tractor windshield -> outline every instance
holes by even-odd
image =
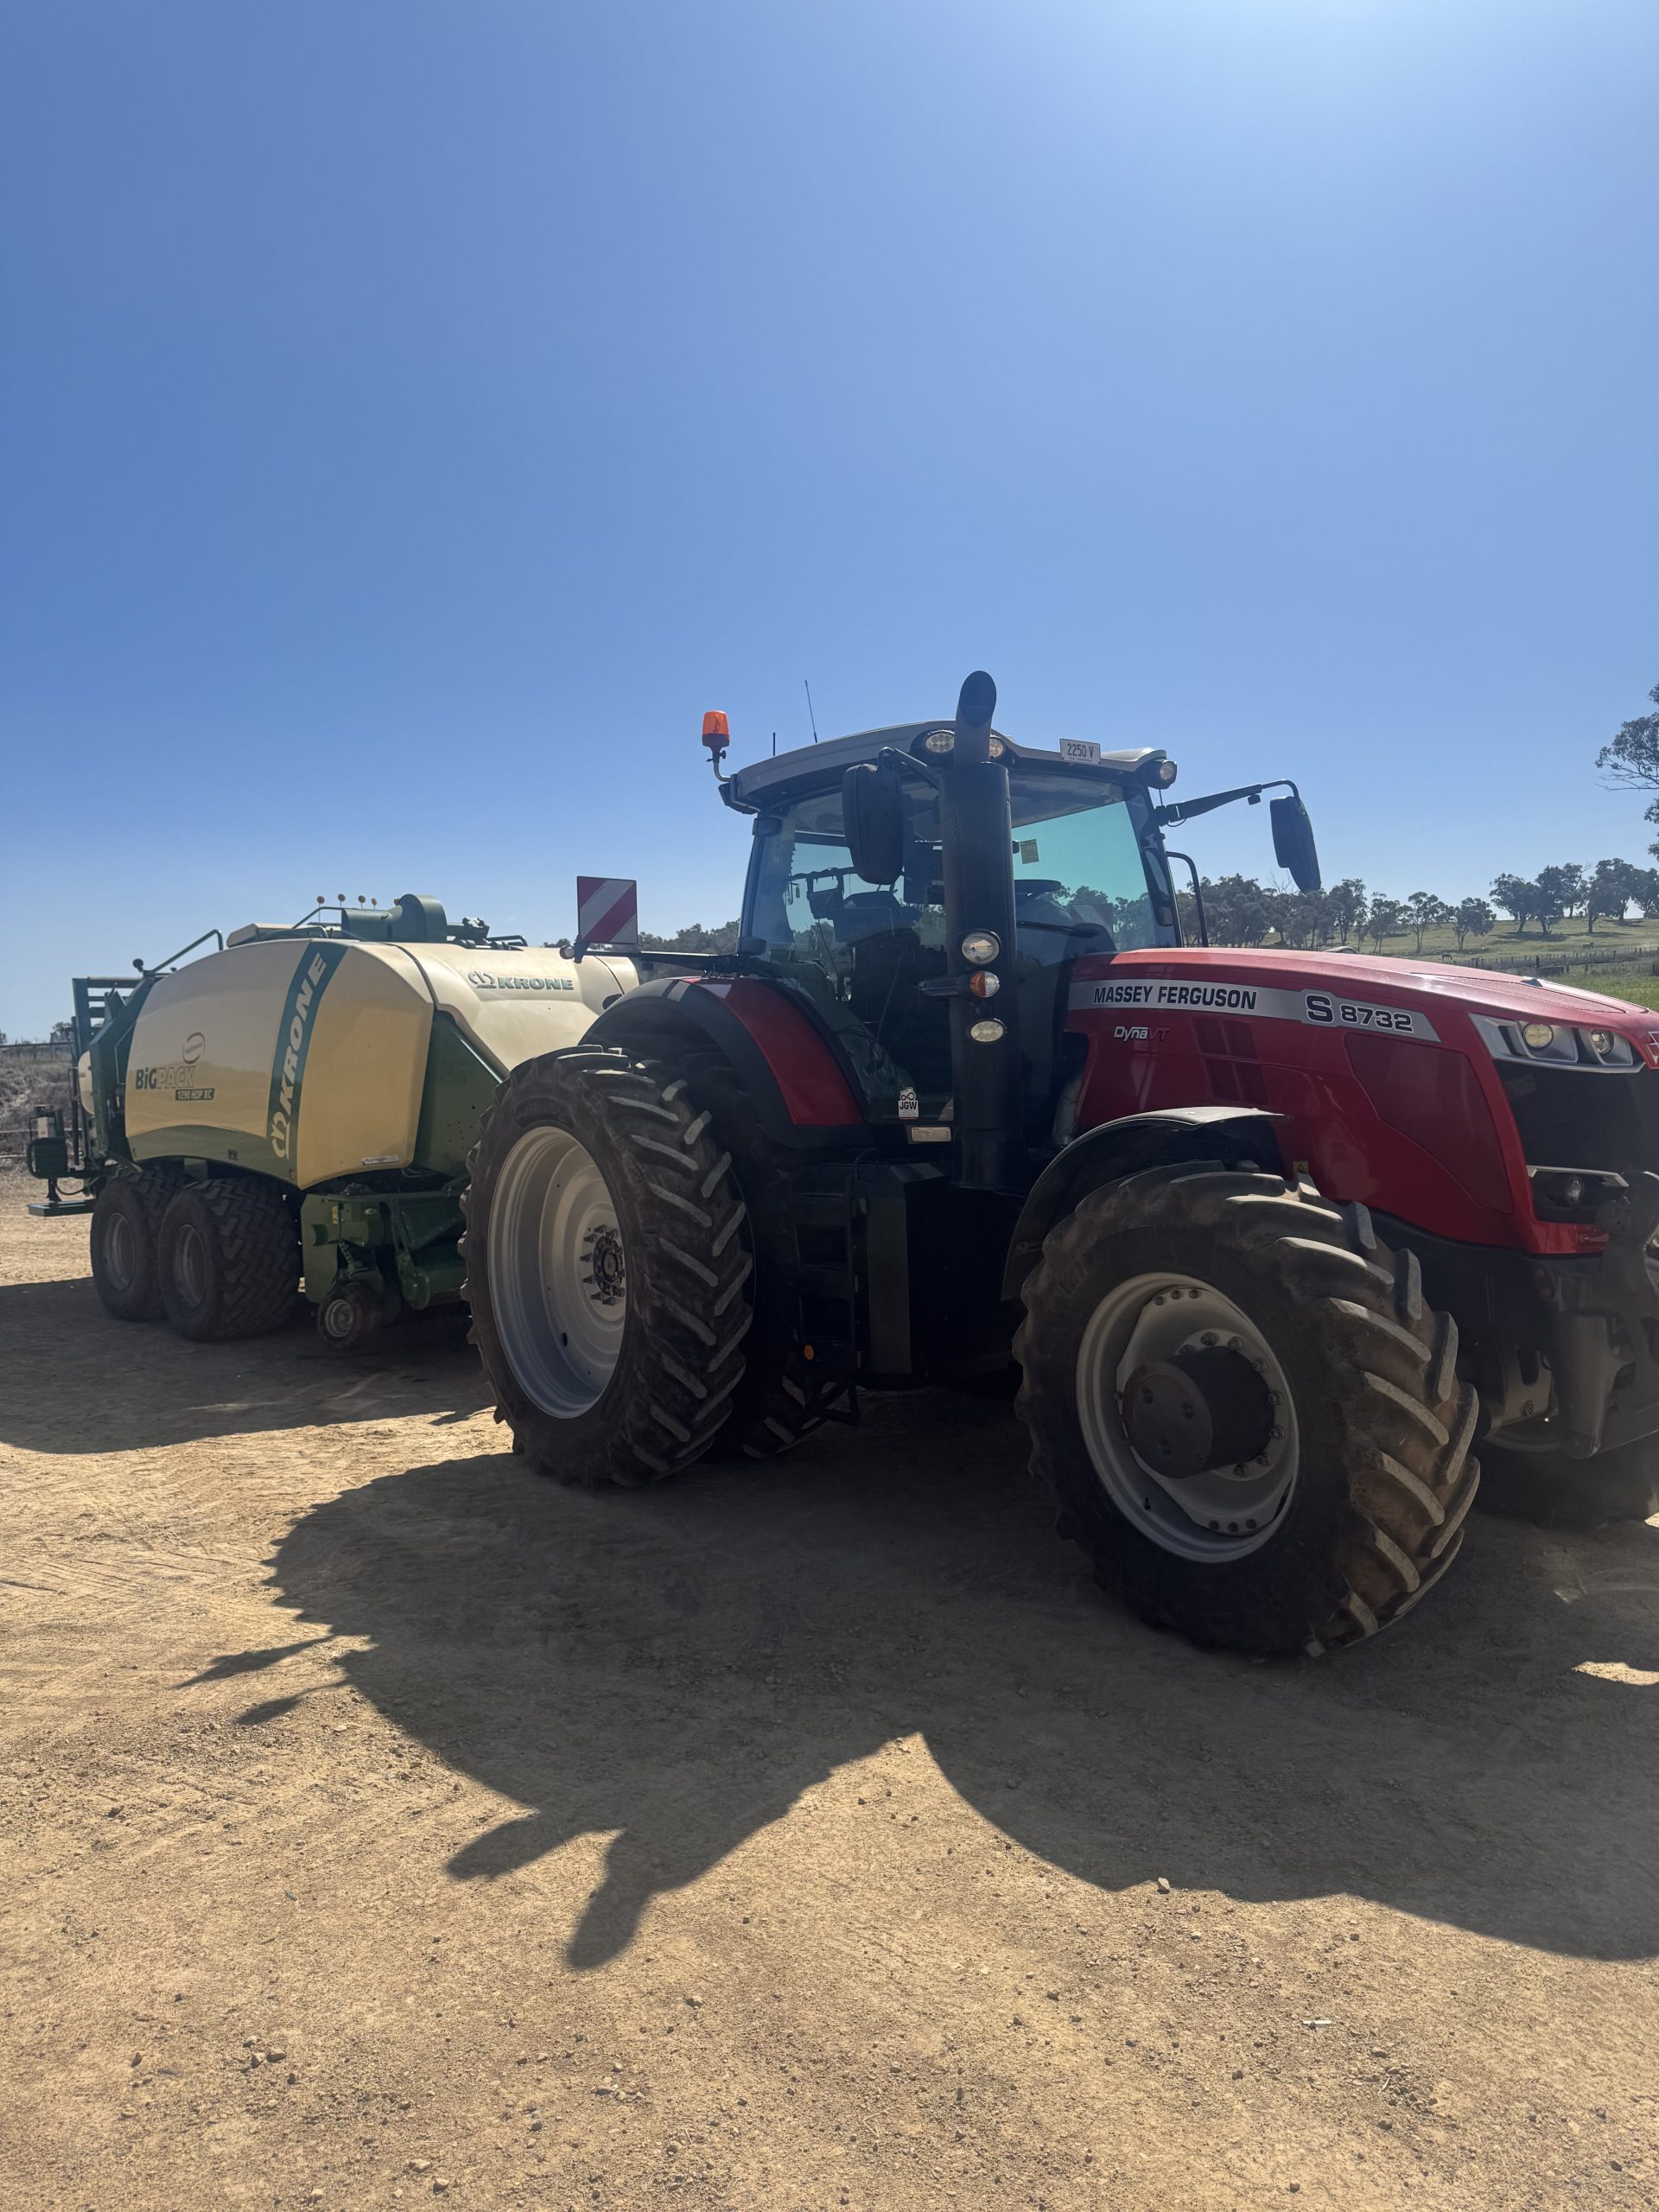
[[[745,938],[810,998],[839,1033],[877,1118],[899,1113],[901,1093],[913,1090],[920,1117],[938,1116],[950,1092],[949,1027],[944,1001],[923,995],[919,985],[946,972],[945,933],[937,798],[920,780],[908,788],[903,874],[889,886],[868,885],[856,874],[844,839],[839,783],[782,798],[758,820],[744,925]],[[1022,760],[1011,772],[1014,894],[1021,978],[1020,1027],[1031,1032],[1027,1067],[1046,1069],[1052,1052],[1060,965],[1082,953],[1128,949],[1160,942],[1141,840],[1150,832],[1144,794],[1090,773]]]

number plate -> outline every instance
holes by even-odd
[[[1102,748],[1098,742],[1071,739],[1061,739],[1058,749],[1062,760],[1073,762],[1098,765],[1102,759]]]

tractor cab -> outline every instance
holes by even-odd
[[[728,804],[753,815],[754,842],[743,905],[741,955],[806,1000],[842,1046],[872,1122],[949,1119],[952,1085],[949,973],[951,967],[942,843],[940,773],[956,741],[949,722],[878,728],[741,769],[721,786]],[[991,734],[990,752],[1007,769],[1014,944],[991,989],[1007,992],[1002,1006],[984,1001],[986,1020],[1008,1010],[1017,1027],[1027,1134],[1040,1143],[1052,1120],[1067,971],[1078,956],[1179,944],[1176,909],[1153,804],[1174,769],[1155,748],[1108,753],[1082,746],[1076,761]],[[842,791],[849,770],[887,763],[897,790],[903,826],[893,874],[877,882],[862,874],[850,843]]]

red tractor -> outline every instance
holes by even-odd
[[[1659,1220],[1659,1018],[1622,1002],[1480,972],[1324,952],[1212,948],[1185,943],[1163,830],[1268,785],[1172,804],[1175,767],[1159,749],[1035,751],[992,730],[994,684],[972,675],[953,719],[847,736],[723,776],[724,718],[705,728],[725,804],[753,817],[753,842],[737,953],[646,984],[604,1011],[581,1046],[524,1063],[508,1076],[473,1161],[466,1253],[476,1342],[516,1446],[546,1471],[582,1483],[650,1483],[719,1449],[772,1455],[826,1419],[855,1417],[859,1390],[979,1382],[1014,1370],[1033,1460],[1100,1580],[1147,1618],[1204,1643],[1258,1654],[1315,1651],[1367,1637],[1410,1608],[1452,1563],[1479,1478],[1473,1450],[1511,1510],[1580,1522],[1653,1511],[1659,1409],[1659,1303],[1650,1241]],[[1304,890],[1319,886],[1311,824],[1294,785],[1270,804],[1276,858]]]

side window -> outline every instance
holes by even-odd
[[[1020,791],[1014,831],[1015,912],[1024,950],[1045,965],[1090,947],[1077,932],[1092,932],[1102,950],[1129,950],[1159,942],[1141,849],[1128,807],[1119,798],[1103,803],[1098,789],[1045,788],[1034,779]]]
[[[945,959],[937,817],[929,799],[912,805],[902,875],[892,885],[870,885],[856,874],[845,845],[838,789],[798,798],[770,820],[758,843],[748,934],[761,938],[783,979],[802,992],[837,1033],[874,1114],[897,1114],[905,1091],[916,1093],[917,1111],[925,1116],[940,1111],[950,1087],[948,1016],[943,1001],[924,996],[920,983],[944,973]]]

